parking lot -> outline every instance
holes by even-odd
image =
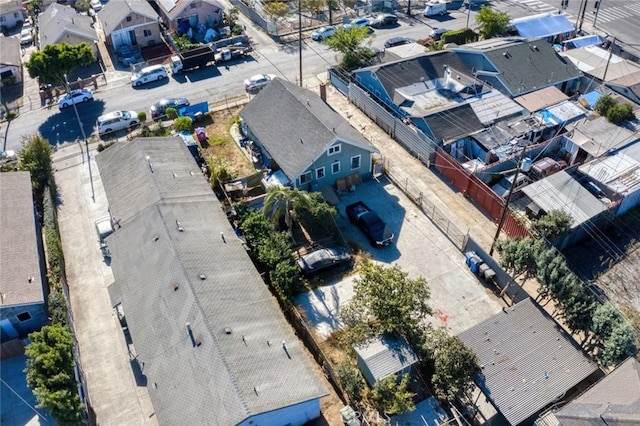
[[[395,185],[384,179],[379,182],[370,181],[358,186],[355,191],[341,196],[337,221],[347,240],[355,241],[365,250],[370,252],[374,261],[389,265],[398,265],[413,278],[423,276],[429,284],[431,291],[431,305],[435,314],[429,321],[434,326],[445,326],[453,334],[458,334],[501,310],[502,306],[492,293],[483,287],[465,265],[464,256]],[[309,321],[320,337],[326,337],[340,324],[338,318],[339,307],[344,305],[351,298],[353,287],[353,275],[298,297],[297,302],[303,309]],[[395,234],[395,240],[389,247],[373,248],[362,232],[348,221],[344,207],[361,199],[384,220]]]

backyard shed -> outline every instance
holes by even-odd
[[[368,384],[373,387],[376,382],[392,375],[398,375],[410,373],[412,366],[418,362],[418,358],[404,338],[392,336],[382,336],[355,348],[357,356],[357,364]]]

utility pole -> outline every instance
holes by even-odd
[[[299,52],[299,86],[301,87],[303,86],[302,77],[303,79],[302,60],[302,25],[301,4],[301,0],[298,0],[298,20],[299,32],[298,30],[299,36],[298,44]]]
[[[516,169],[516,172],[508,192],[498,225],[498,227],[490,248],[489,255],[492,256],[498,239],[506,218],[507,213],[509,209],[509,205],[515,186],[516,188],[517,179],[521,170],[526,149],[526,145],[522,150]]]
[[[332,6],[333,0],[328,0],[329,14],[329,25],[333,25],[332,18]]]
[[[607,61],[604,72],[603,71],[602,81],[603,85],[606,81],[606,77],[608,70],[611,58],[612,58],[613,48],[615,44],[616,40],[615,36],[609,47],[609,53]]]
[[[594,9],[595,8],[594,12],[595,14],[593,24],[593,26],[595,29],[600,7],[602,2],[602,0],[596,0]]]
[[[471,1],[473,0],[466,0],[467,6],[467,14],[466,27],[464,28],[469,28],[470,15],[471,9]]]
[[[581,31],[584,20],[584,16],[586,12],[587,4],[588,0],[582,0],[580,6],[577,23],[576,26],[576,31]]]

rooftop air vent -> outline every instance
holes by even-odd
[[[225,327],[224,330],[225,334],[229,335],[232,334],[232,329],[228,327]]]
[[[200,274],[199,277],[200,280],[206,280],[206,278],[207,278],[205,274]]]
[[[181,224],[177,219],[176,222],[177,230],[180,232],[184,232],[184,229]]]
[[[179,289],[179,284],[177,283],[173,283],[172,286],[173,290],[176,291]]]

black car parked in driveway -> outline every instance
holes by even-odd
[[[362,201],[359,201],[350,205],[346,206],[346,213],[351,223],[356,224],[368,238],[373,246],[378,247],[390,245],[394,238],[394,235],[381,218]]]

